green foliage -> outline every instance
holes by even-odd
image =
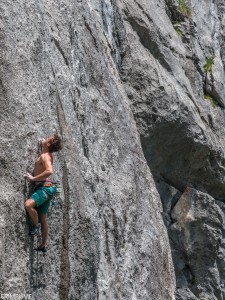
[[[191,16],[191,11],[189,7],[187,5],[185,1],[186,0],[179,0],[179,9],[182,14],[186,17],[191,18],[192,14]]]
[[[204,97],[206,100],[210,102],[213,108],[217,107],[218,106],[218,102],[211,96],[207,94],[205,94]]]
[[[173,25],[174,28],[178,35],[182,38],[184,35],[182,30],[181,23],[180,21],[176,21]]]
[[[204,71],[207,73],[212,72],[212,67],[214,63],[214,58],[212,57],[209,58],[208,57],[204,66]]]

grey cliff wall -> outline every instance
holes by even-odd
[[[137,125],[140,134],[143,151],[151,171],[163,204],[165,223],[168,229],[176,276],[176,299],[190,300],[195,299],[225,299],[224,280],[224,201],[225,197],[224,138],[224,31],[225,1],[178,1],[134,1],[134,5],[127,1],[125,6],[121,5],[125,14],[124,23],[126,30],[126,43],[129,47],[129,51],[124,56],[120,73],[127,95],[130,100]]]
[[[1,205],[0,222],[1,226],[0,285],[0,294],[32,294],[32,299],[163,299],[174,299],[174,273],[169,242],[161,214],[162,209],[158,192],[142,151],[140,139],[124,86],[120,78],[119,67],[122,63],[122,56],[128,51],[127,45],[119,47],[119,35],[127,35],[122,23],[123,15],[118,4],[104,1],[34,1],[2,1],[0,7],[0,59],[1,159]],[[27,169],[31,171],[37,152],[37,140],[54,132],[62,134],[65,144],[63,151],[55,156],[55,179],[60,179],[63,184],[63,206],[58,205],[51,210],[49,218],[50,233],[49,240],[49,252],[45,255],[36,253],[33,249],[38,243],[37,238],[31,239],[28,235],[28,225],[23,205],[24,200],[28,195],[28,184],[24,182],[23,175]],[[117,11],[118,28],[114,29],[113,12]]]
[[[109,0],[13,1],[5,0],[0,3],[0,127],[1,134],[0,155],[1,190],[0,233],[0,294],[32,294],[32,299],[113,300],[119,299],[146,300],[217,300],[225,299],[225,239],[224,216],[225,169],[224,165],[225,125],[224,111],[225,105],[224,72],[225,52],[224,32],[225,2],[221,0],[190,1],[176,0]],[[38,151],[37,140],[55,132],[60,133],[64,140],[64,149],[54,157],[55,178],[63,183],[62,205],[51,208],[49,216],[49,249],[47,254],[37,254],[33,249],[40,239],[28,237],[28,221],[22,204],[28,196],[29,186],[23,179],[24,172],[31,170]]]

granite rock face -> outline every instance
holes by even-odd
[[[139,135],[127,95],[120,77],[119,69],[122,63],[122,58],[128,50],[130,46],[121,42],[122,36],[127,34],[123,25],[123,15],[118,4],[107,1],[31,1],[2,1],[0,5],[0,62],[1,156],[0,160],[1,168],[0,259],[0,293],[6,295],[32,295],[32,299],[90,299],[158,299],[174,299],[175,280],[168,235],[161,216],[162,206],[154,181],[142,151]],[[23,180],[23,173],[32,170],[34,161],[38,153],[37,141],[41,138],[50,135],[55,132],[60,133],[64,140],[64,149],[55,155],[54,166],[55,170],[54,179],[61,181],[63,186],[62,202],[51,208],[49,216],[49,249],[46,255],[36,253],[33,249],[39,243],[40,237],[32,239],[28,235],[28,225],[23,202],[28,196],[29,184]],[[111,19],[115,11],[115,18],[118,28],[114,26]]]
[[[224,286],[224,212],[225,188],[224,148],[225,144],[224,125],[224,30],[225,1],[142,1],[124,1],[121,5],[125,15],[123,24],[127,32],[125,42],[129,49],[124,56],[120,72],[126,91],[127,95],[130,100],[141,139],[143,151],[151,171],[163,204],[165,223],[168,229],[176,274],[177,290],[176,299],[225,299]],[[185,194],[190,186],[190,196]]]
[[[0,294],[31,294],[33,299],[101,299],[164,300],[225,299],[225,266],[224,217],[225,169],[224,165],[225,127],[224,109],[225,105],[224,72],[225,54],[224,30],[225,4],[223,0],[189,1],[179,0],[105,0],[13,1],[6,0],[0,4],[0,96],[1,121],[0,170],[1,174],[0,251]],[[33,250],[40,239],[32,239],[27,235],[28,223],[23,204],[29,193],[29,184],[23,180],[23,173],[31,170],[38,153],[37,140],[55,132],[60,133],[64,140],[64,149],[55,156],[54,164],[55,170],[54,179],[61,181],[63,186],[62,202],[49,210],[49,250],[46,255],[38,254]]]

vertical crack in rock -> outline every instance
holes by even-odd
[[[83,135],[82,139],[82,143],[84,155],[87,159],[89,158],[88,143],[85,137]]]
[[[53,40],[57,48],[61,54],[64,60],[66,65],[69,66],[69,62],[65,54],[60,45],[59,41],[54,37],[53,36]]]
[[[96,49],[98,50],[98,43],[95,36],[94,35],[92,30],[90,26],[84,17],[84,23],[86,27],[93,39],[94,43]]]
[[[99,236],[97,225],[90,218],[86,217],[84,198],[82,190],[81,176],[78,171],[79,166],[74,156],[75,149],[71,147],[72,139],[68,124],[67,124],[60,96],[56,84],[57,96],[57,104],[58,120],[61,133],[66,138],[66,147],[68,147],[70,161],[73,161],[70,171],[70,173],[72,168],[74,186],[73,197],[73,201],[70,205],[71,198],[70,191],[71,182],[68,182],[68,172],[65,162],[63,169],[63,186],[65,190],[65,201],[63,229],[63,233],[60,274],[60,299],[68,299],[70,296],[70,290],[75,300],[76,299],[85,299],[87,293],[91,299],[97,299],[98,295],[97,278],[99,262]],[[69,241],[69,233],[70,229],[69,214],[69,209],[76,210],[73,221],[76,225],[76,229],[74,231],[75,236],[75,241]],[[73,253],[71,253],[71,245],[73,245]],[[73,257],[70,262],[69,257]],[[84,155],[86,151],[84,148]],[[73,270],[71,275],[71,269]]]
[[[71,272],[70,268],[69,251],[69,242],[70,223],[69,218],[70,200],[69,185],[68,180],[67,165],[64,159],[63,168],[63,177],[62,179],[64,195],[63,212],[63,220],[62,237],[62,241],[60,255],[60,273],[59,294],[60,300],[69,299],[69,293],[71,282],[70,283],[71,277],[70,272]],[[56,81],[57,108],[58,120],[61,133],[62,137],[66,127],[66,122],[61,100],[57,87],[57,83]],[[54,77],[55,77],[54,71],[52,69]]]
[[[7,92],[6,89],[3,84],[2,79],[0,79],[0,87],[1,91],[0,95],[3,96],[1,100],[6,99],[4,100],[8,100],[7,96]]]
[[[61,264],[60,269],[60,279],[59,292],[60,300],[69,299],[69,291],[71,283],[70,280],[70,273],[69,248],[68,244],[70,227],[69,215],[70,203],[69,188],[67,170],[66,164],[64,161],[63,172],[63,180],[62,178],[63,184],[64,195],[63,212],[63,221],[62,236],[62,240],[60,260]]]

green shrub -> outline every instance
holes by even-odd
[[[208,57],[204,66],[204,71],[207,73],[212,72],[212,67],[214,63],[214,58],[212,57],[209,58]]]
[[[187,5],[185,1],[186,0],[179,0],[179,9],[182,14],[186,17],[191,18],[191,11],[189,7]]]
[[[207,94],[205,94],[204,97],[206,100],[210,102],[213,108],[217,107],[218,106],[218,102],[211,96]]]
[[[176,21],[173,25],[174,28],[177,34],[182,38],[184,35],[182,30],[181,23],[180,21]]]

